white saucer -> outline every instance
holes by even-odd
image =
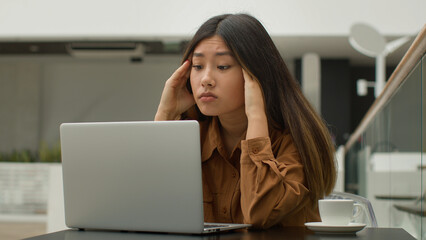
[[[348,233],[346,234],[355,233],[363,229],[366,225],[367,224],[357,223],[351,223],[347,225],[342,225],[338,226],[334,225],[327,225],[321,222],[309,222],[304,225],[309,229],[316,232],[327,233]]]

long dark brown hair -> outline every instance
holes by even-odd
[[[270,127],[281,130],[288,129],[298,150],[304,166],[305,177],[311,194],[311,199],[315,201],[330,193],[333,189],[336,178],[336,168],[334,160],[334,147],[328,130],[322,119],[315,111],[303,95],[298,84],[292,77],[278,50],[266,30],[256,18],[246,14],[226,14],[213,17],[204,23],[198,30],[188,45],[182,61],[189,59],[195,48],[201,40],[218,35],[223,39],[241,66],[245,70],[259,82],[263,91],[267,118]],[[198,110],[199,118],[205,118]]]

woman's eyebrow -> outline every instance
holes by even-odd
[[[227,56],[225,55],[233,56],[233,54],[229,51],[225,51],[223,52],[218,52],[214,55],[219,56]],[[193,57],[203,57],[206,56],[202,53],[199,53],[195,52],[193,53]]]
[[[198,53],[194,52],[193,55],[193,57],[204,57],[204,54],[202,53]]]

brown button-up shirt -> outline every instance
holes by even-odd
[[[299,155],[290,135],[286,132],[282,132],[275,130],[270,130],[270,137],[245,140],[245,133],[240,143],[229,156],[226,152],[220,133],[218,119],[213,119],[200,122],[201,139],[204,205],[205,222],[249,223],[258,228],[266,228],[274,226],[301,226],[306,222],[320,221],[317,205],[312,202],[308,196],[309,191],[306,186],[303,168]]]

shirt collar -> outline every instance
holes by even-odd
[[[204,138],[204,142],[202,146],[202,162],[204,162],[211,158],[213,152],[217,149],[220,154],[224,157],[225,157],[225,151],[223,142],[221,137],[219,125],[219,121],[217,117],[212,117],[208,124],[207,131],[205,131],[206,135]],[[241,142],[237,145],[236,149],[241,149]],[[246,132],[242,135],[242,139],[245,139],[246,133]]]

